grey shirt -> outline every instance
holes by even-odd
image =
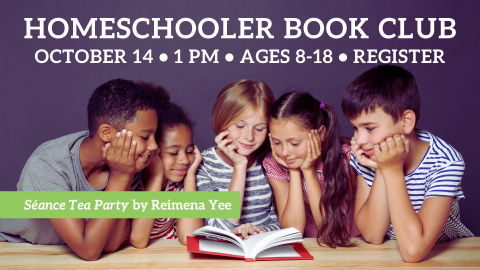
[[[274,204],[271,187],[263,172],[261,165],[258,160],[247,170],[242,211],[239,224],[235,224],[226,218],[205,218],[205,224],[229,231],[233,230],[237,226],[243,224],[250,223],[262,228],[267,232],[281,229],[278,218],[274,210]],[[196,177],[197,183],[197,191],[228,191],[234,168],[223,161],[217,154],[214,147],[212,147],[202,152],[203,160],[197,171]]]
[[[93,186],[88,182],[83,173],[80,161],[79,151],[81,143],[88,135],[88,130],[64,136],[44,143],[37,148],[27,161],[22,171],[19,182],[17,185],[17,191],[104,191],[108,182],[108,178],[106,179],[105,186],[99,189]],[[48,219],[0,219],[0,241],[6,241],[14,243],[19,242],[29,242],[35,244],[65,244],[62,238],[58,235]],[[132,182],[131,190],[135,190],[141,179],[141,172],[136,173]]]

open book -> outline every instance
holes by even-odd
[[[196,230],[193,234],[194,237],[187,237],[187,248],[188,252],[218,255],[239,258],[243,258],[247,261],[264,260],[298,260],[313,259],[303,245],[297,242],[303,241],[301,233],[295,228],[288,228],[275,231],[267,232],[255,235],[251,235],[249,239],[244,240],[232,233],[212,226],[206,226]],[[202,236],[209,239],[202,238]]]

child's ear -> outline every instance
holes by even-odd
[[[325,125],[321,125],[318,129],[318,133],[320,136],[320,138],[323,142],[324,136],[325,138],[326,129]]]
[[[110,142],[113,140],[113,136],[115,136],[117,132],[113,127],[108,124],[101,124],[99,128],[99,135],[100,137],[105,143]]]
[[[415,113],[411,110],[405,110],[403,114],[402,121],[403,119],[403,130],[405,134],[410,134],[414,129],[416,122],[416,117]]]

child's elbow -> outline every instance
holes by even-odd
[[[400,248],[401,256],[402,256],[402,260],[407,263],[416,263],[421,261],[425,256],[426,255],[424,251],[416,245],[410,245],[410,246],[402,248]]]
[[[180,245],[186,246],[187,244],[187,236],[182,236],[180,237],[179,238],[179,242],[182,244]]]
[[[130,237],[129,240],[130,244],[134,247],[138,249],[143,249],[147,247],[148,243],[148,239],[141,238],[135,237]]]
[[[366,242],[376,245],[380,245],[383,244],[384,240],[384,236],[382,235],[378,235],[372,234],[374,235],[369,235],[365,234],[364,236],[362,233],[362,235]]]
[[[88,261],[94,261],[98,260],[101,254],[101,252],[96,252],[88,251],[81,254],[78,253],[76,254],[85,260]]]

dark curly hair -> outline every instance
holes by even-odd
[[[126,123],[134,121],[137,111],[142,111],[152,109],[156,109],[156,104],[151,93],[144,88],[132,81],[118,78],[107,82],[99,86],[90,97],[87,109],[88,119],[89,137],[93,138],[98,130],[99,126],[106,123],[110,125],[117,130],[124,128]]]
[[[174,103],[170,102],[170,96],[167,90],[160,86],[150,83],[140,81],[137,83],[151,93],[154,98],[156,104],[155,106],[157,111],[158,117],[158,126],[156,134],[156,138],[157,142],[161,141],[163,136],[166,131],[182,124],[188,127],[192,132],[194,124],[182,107]]]

